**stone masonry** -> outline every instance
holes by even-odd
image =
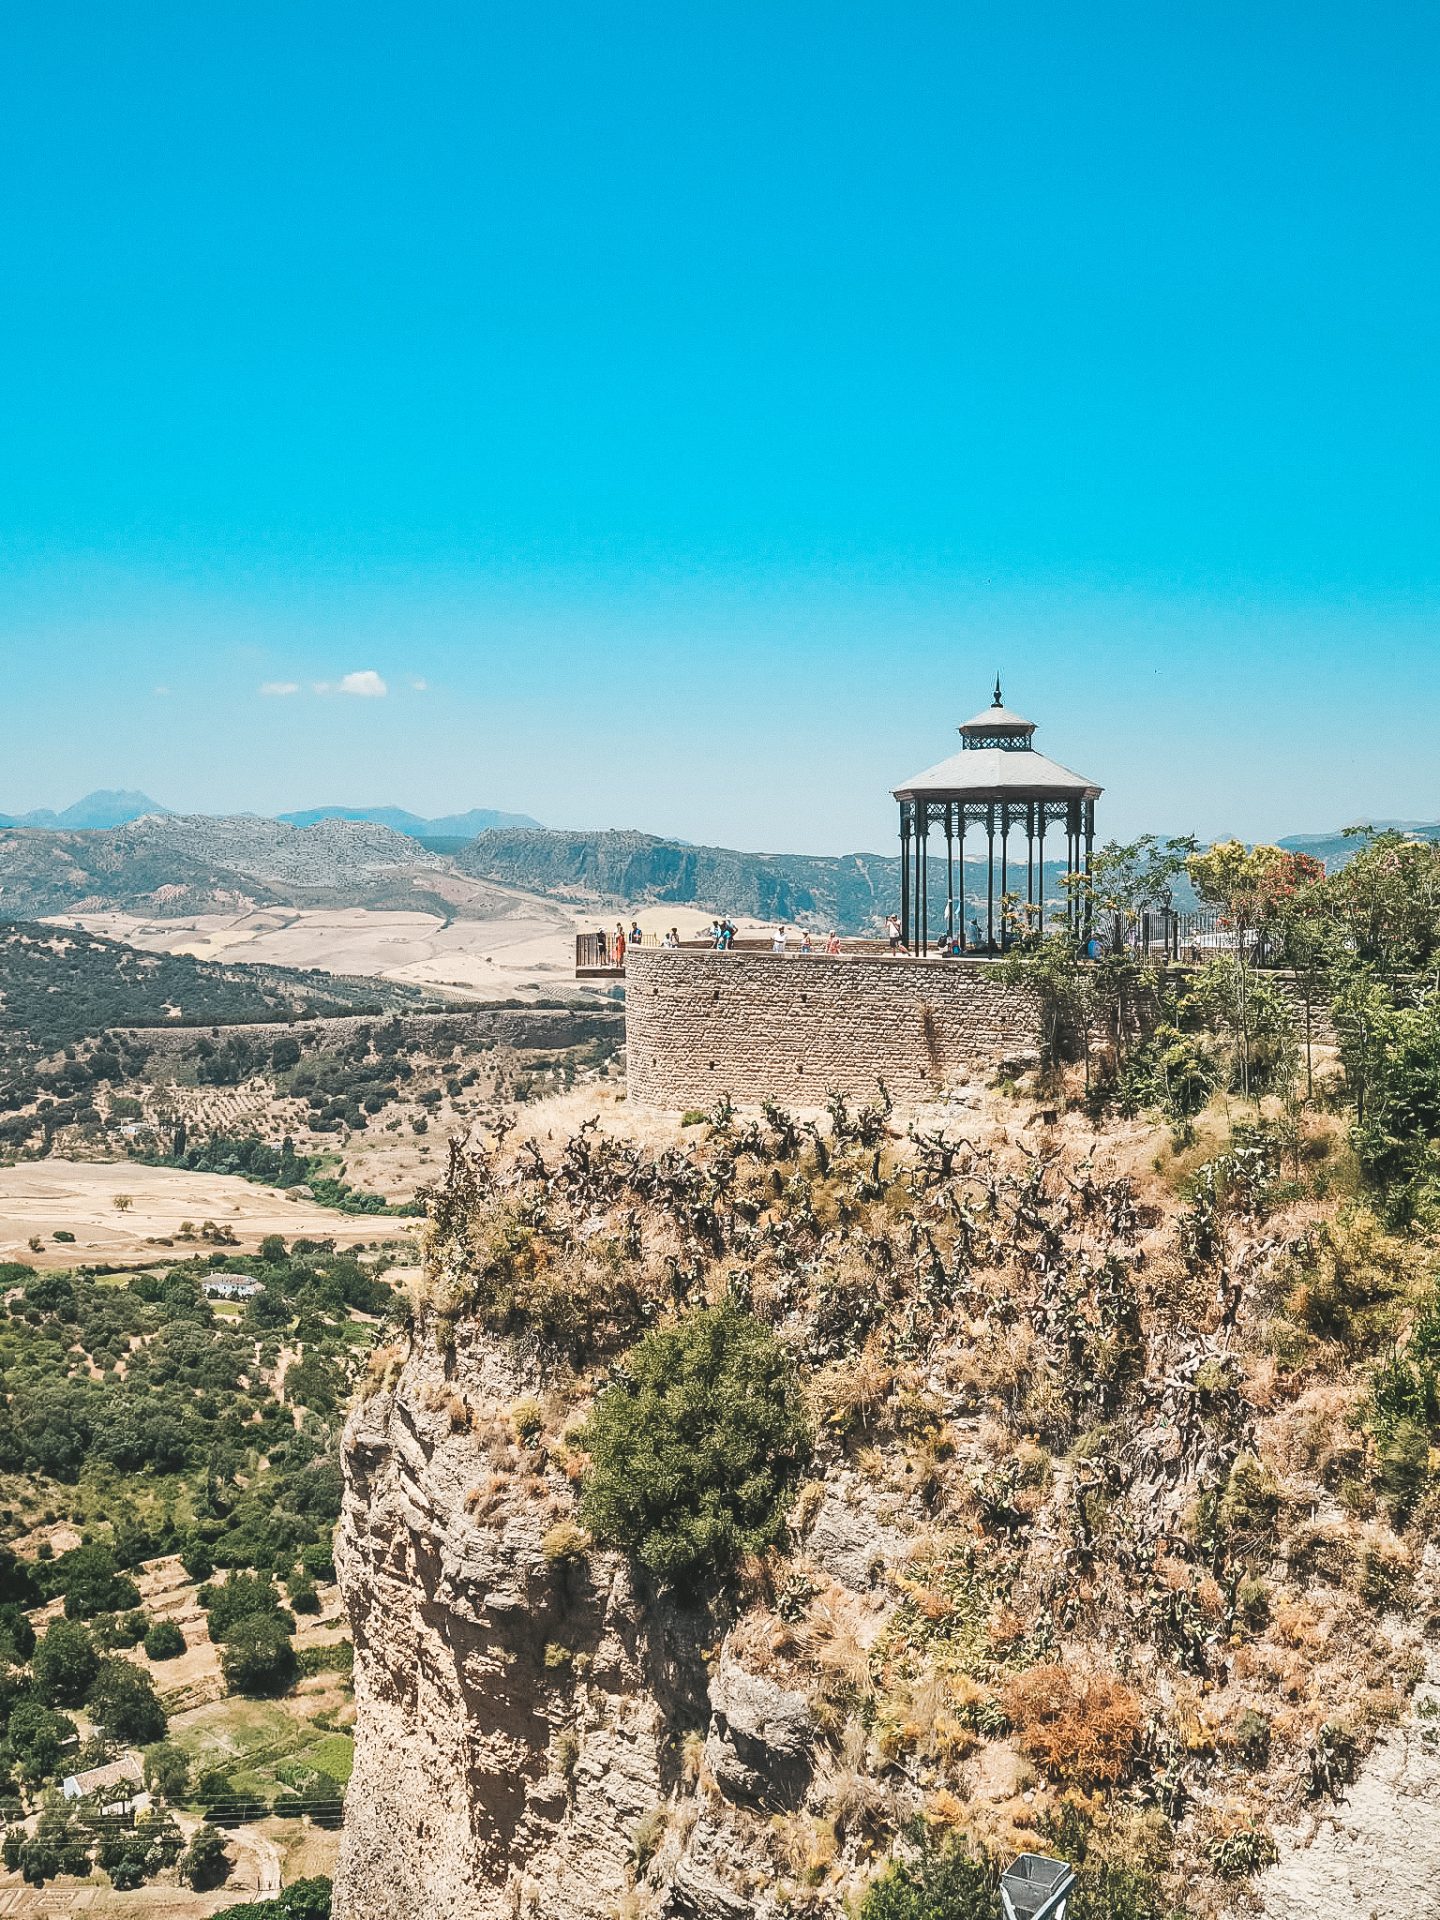
[[[627,1085],[630,1099],[644,1106],[678,1109],[708,1107],[724,1094],[742,1105],[773,1098],[794,1105],[820,1105],[833,1090],[854,1098],[874,1095],[878,1079],[903,1103],[937,1097],[948,1085],[1014,1060],[1032,1063],[1039,1045],[1039,1003],[1033,989],[1003,979],[995,962],[958,960],[916,961],[853,955],[836,956],[632,948],[626,956]]]

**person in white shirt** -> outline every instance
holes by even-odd
[[[772,951],[777,954],[785,954],[787,942],[787,929],[783,924],[777,927],[772,944]]]

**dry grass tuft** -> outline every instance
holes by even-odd
[[[1143,1723],[1139,1696],[1116,1676],[1099,1673],[1085,1675],[1057,1661],[1032,1668],[1009,1682],[1003,1693],[1004,1705],[1024,1752],[1061,1784],[1084,1787],[1118,1783],[1130,1770]]]

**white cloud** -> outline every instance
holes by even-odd
[[[340,681],[337,690],[343,694],[371,698],[385,696],[388,692],[387,684],[379,674],[371,669],[346,673]]]
[[[159,697],[166,697],[170,695],[171,691],[170,687],[163,685],[156,685],[153,689],[154,696]]]
[[[261,684],[259,691],[262,696],[271,697],[285,697],[298,694],[301,690],[298,683],[282,681],[272,681]]]
[[[410,685],[413,690],[419,692],[425,692],[429,690],[427,681],[422,678],[416,678],[411,680]]]

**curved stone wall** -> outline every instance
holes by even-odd
[[[854,1098],[871,1096],[881,1078],[895,1099],[908,1102],[936,1096],[946,1085],[1014,1059],[1035,1056],[1040,1012],[1034,990],[1005,981],[993,961],[893,961],[886,957],[680,951],[641,947],[626,955],[626,1031],[628,1096],[641,1105],[682,1110],[709,1106],[723,1094],[744,1105],[775,1098],[793,1105],[821,1105],[832,1090]]]

